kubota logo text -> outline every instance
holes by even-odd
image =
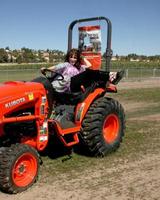
[[[27,100],[23,97],[24,98],[21,98],[17,99],[5,104],[5,108],[9,108],[16,105],[21,103]]]

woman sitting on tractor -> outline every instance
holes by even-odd
[[[66,57],[65,62],[54,66],[49,67],[48,69],[56,72],[60,74],[65,78],[61,79],[58,79],[58,78],[52,82],[53,87],[56,91],[61,93],[66,92],[70,92],[71,90],[70,88],[71,78],[83,72],[88,68],[88,69],[91,68],[91,64],[86,58],[81,56],[80,51],[77,49],[72,49],[67,53]],[[123,76],[124,75],[124,71],[119,71],[121,72],[108,72],[108,78],[111,83],[116,84],[118,83]],[[41,70],[42,73],[45,73],[46,68],[42,67]],[[80,64],[82,63],[82,60],[84,64]]]

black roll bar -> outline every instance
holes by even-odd
[[[106,67],[105,65],[106,71],[108,71],[109,73],[110,69],[110,65],[112,54],[113,53],[111,47],[111,42],[112,26],[111,22],[108,18],[101,16],[100,17],[88,18],[81,19],[75,20],[74,21],[70,23],[68,30],[68,50],[69,52],[72,48],[72,31],[75,24],[83,22],[96,21],[101,20],[105,20],[107,24],[107,40],[105,56],[106,62]]]

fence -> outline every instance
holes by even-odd
[[[125,77],[126,79],[130,79],[133,80],[131,79],[140,80],[154,78],[160,78],[160,69],[155,69],[157,68],[152,69],[140,68],[135,69],[131,68],[130,69],[126,69]]]
[[[9,70],[0,70],[0,82],[8,81],[13,80],[21,80],[28,81],[33,79],[36,77],[40,76],[41,74],[39,69],[13,69]],[[160,79],[160,69],[158,68],[150,69],[152,68],[129,68],[125,69],[125,76],[123,80],[124,81],[140,81],[146,79],[154,79],[152,78]],[[112,71],[117,71],[120,69],[112,68]]]
[[[151,79],[155,78],[156,79],[160,79],[160,68],[148,68],[144,67],[146,68],[126,68],[125,71],[125,76],[123,80],[124,81],[141,81],[147,79]],[[112,71],[118,71],[121,69],[113,68],[112,67]]]
[[[12,69],[8,70],[0,70],[0,82],[9,81],[19,80],[28,81],[34,79],[34,78],[39,76],[41,75],[40,70],[36,69]]]

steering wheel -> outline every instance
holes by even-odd
[[[51,82],[55,80],[55,79],[60,81],[63,80],[64,80],[64,76],[60,73],[56,72],[46,68],[45,67],[42,71],[41,69],[41,73]],[[56,79],[57,78],[59,79]]]

